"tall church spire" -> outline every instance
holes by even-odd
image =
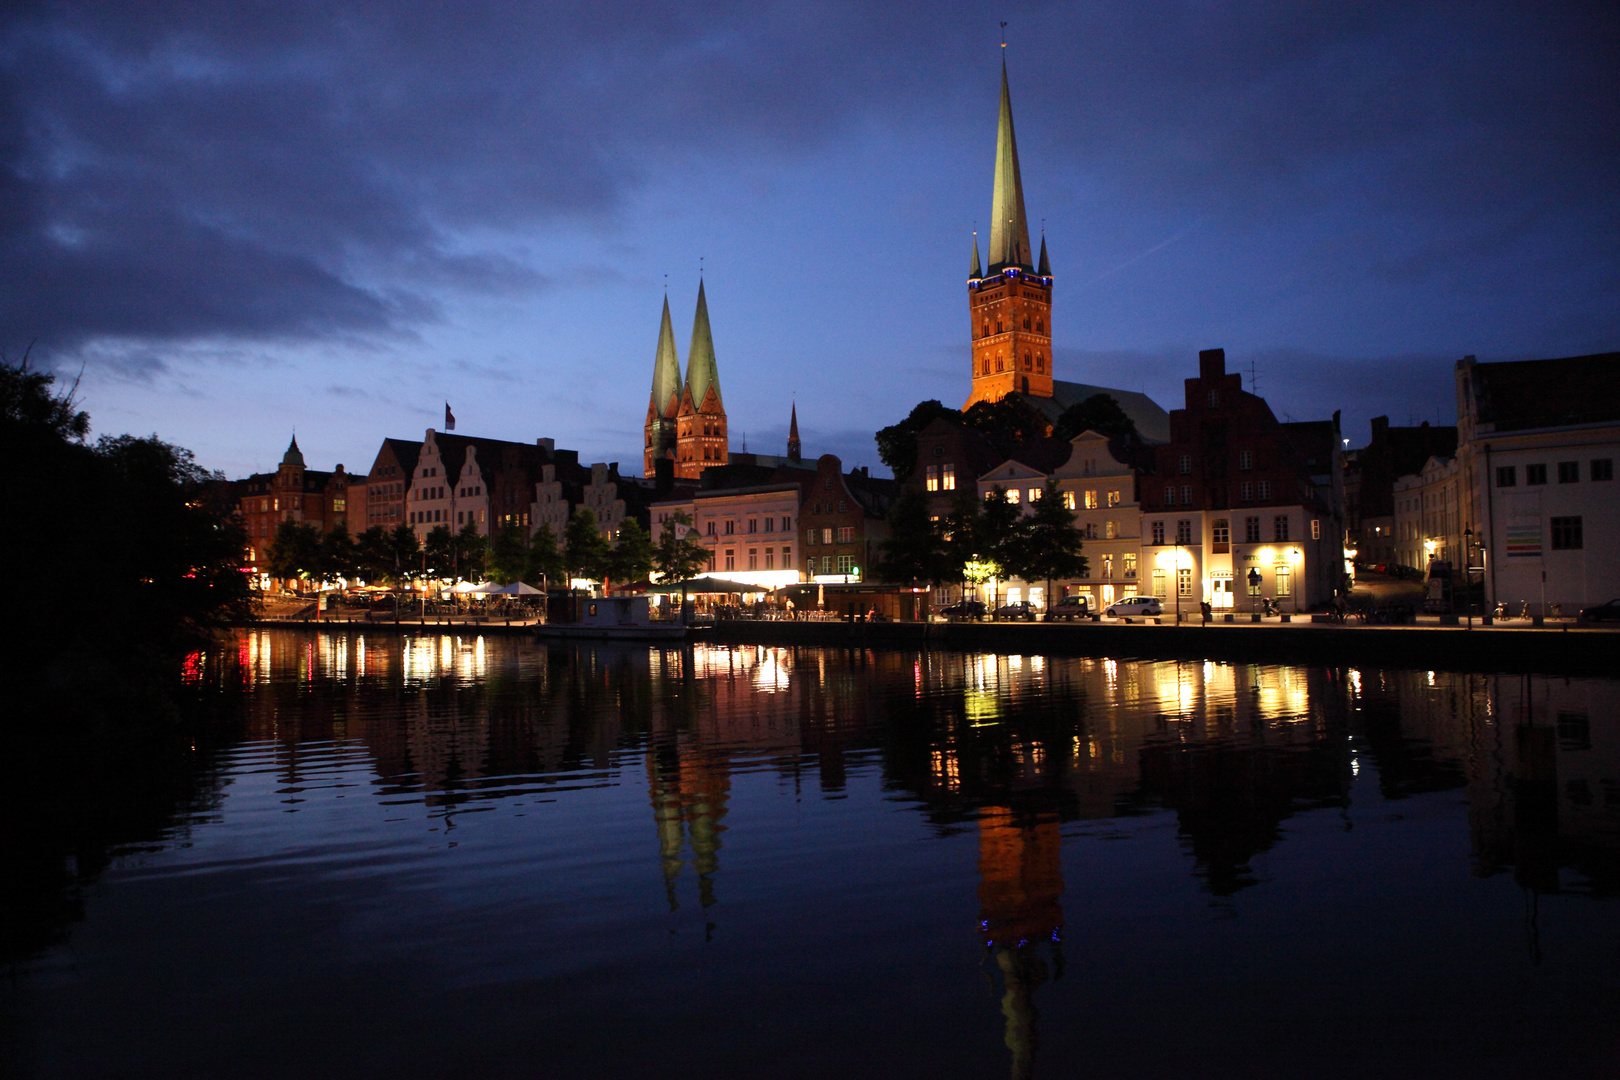
[[[796,400],[792,406],[790,418],[790,428],[787,445],[787,456],[790,461],[796,462],[802,460],[802,448],[796,414]]]
[[[667,295],[664,300],[661,323],[655,357],[655,366],[652,385],[652,404],[661,416],[672,417],[678,410],[682,385],[680,366],[673,332]]]
[[[685,478],[698,479],[705,468],[726,464],[730,458],[726,416],[723,404],[704,288],[700,282],[685,380],[676,423],[675,476]]]
[[[657,460],[674,457],[676,439],[676,419],[681,402],[682,385],[680,368],[666,294],[655,356],[655,365],[645,429],[644,475],[651,479],[655,474]]]
[[[707,392],[712,387],[718,405],[722,406],[717,367],[703,283],[700,281],[686,376],[686,387],[695,408],[702,409]]]
[[[973,238],[972,251],[972,259],[969,280],[980,280],[983,276],[980,257],[977,241],[977,233],[975,229]]]
[[[1004,56],[994,178],[991,235],[988,257],[990,273],[994,274],[1006,267],[1012,266],[1034,271],[1017,151],[1006,66]]]

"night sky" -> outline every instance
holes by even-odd
[[[1222,346],[1282,417],[1316,420],[1342,408],[1352,445],[1366,441],[1368,418],[1454,423],[1451,364],[1620,350],[1620,6],[1608,3],[781,4],[190,2],[9,4],[0,35],[0,349],[73,377],[99,432],[159,433],[233,476],[275,466],[294,427],[311,468],[367,469],[383,436],[419,438],[453,404],[460,432],[526,441],[541,435],[637,474],[665,276],[684,364],[701,257],[733,447],[780,454],[794,392],[807,451],[877,466],[871,433],[929,397],[959,406],[969,387],[966,281],[972,229],[988,227],[1003,18],[1028,213],[1046,225],[1054,276],[1057,377],[1145,391],[1173,409],[1201,348]]]

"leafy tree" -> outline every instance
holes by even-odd
[[[946,407],[936,399],[918,403],[904,420],[880,430],[875,435],[880,458],[891,470],[895,479],[904,483],[915,469],[918,434],[936,419],[943,417],[960,423],[961,415],[957,410]]]
[[[674,512],[667,521],[653,553],[653,563],[664,582],[686,581],[702,571],[709,561],[709,550],[701,541],[688,516],[683,512]]]
[[[526,575],[531,584],[542,585],[548,589],[567,582],[567,569],[555,535],[549,525],[543,523],[530,538],[529,544]]]
[[[64,393],[53,392],[54,376],[31,369],[27,353],[15,366],[0,353],[0,419],[11,431],[43,436],[61,443],[82,444],[89,431],[90,419],[88,413],[77,408],[75,397],[77,382]]]
[[[958,495],[953,510],[944,521],[942,532],[944,566],[942,572],[945,577],[966,583],[969,579],[964,568],[980,558],[981,536],[983,530],[981,501],[973,489],[963,489]]]
[[[921,580],[937,584],[946,578],[946,548],[938,527],[929,517],[927,497],[920,491],[907,489],[889,512],[889,536],[880,545],[880,561],[877,571],[880,580],[899,583]]]
[[[476,523],[468,520],[455,535],[452,547],[452,570],[457,580],[475,582],[483,579],[484,567],[488,544],[485,537],[479,532]]]
[[[446,524],[439,524],[429,531],[422,544],[422,553],[425,560],[426,576],[436,579],[448,578],[453,572],[453,566],[455,559],[456,537]]]
[[[653,566],[654,554],[651,539],[635,519],[626,519],[622,524],[608,562],[612,580],[622,583],[635,582],[647,577]]]
[[[1043,438],[1048,434],[1048,424],[1044,415],[1019,398],[1004,398],[997,402],[979,401],[963,414],[966,424],[982,433],[1002,457],[1013,457],[1020,447],[1032,441]]]
[[[496,528],[490,539],[486,568],[490,580],[503,585],[522,580],[528,568],[529,554],[526,529],[520,524],[508,523]]]
[[[681,613],[684,621],[687,611],[687,595],[685,583],[706,566],[709,560],[709,550],[701,541],[688,516],[683,512],[676,511],[667,519],[653,554],[653,560],[663,582],[681,582]]]
[[[388,563],[387,576],[396,584],[406,583],[420,576],[423,570],[423,557],[421,544],[414,529],[410,525],[401,523],[388,533]]]
[[[321,562],[321,538],[319,530],[313,525],[285,518],[278,525],[268,550],[267,568],[271,576],[283,580],[311,580],[319,577]]]
[[[1125,438],[1136,439],[1138,435],[1134,422],[1122,409],[1116,399],[1107,394],[1097,394],[1069,407],[1059,418],[1054,430],[1054,436],[1068,441],[1089,429],[1111,438]]]
[[[993,576],[998,580],[1012,576],[1023,577],[1030,555],[1023,517],[1019,505],[1008,501],[1005,491],[996,484],[985,501],[980,522],[980,555],[1000,566],[1000,571]]]
[[[358,576],[355,544],[345,524],[340,523],[320,537],[317,566],[319,579],[324,583],[330,584],[340,579],[351,579]]]
[[[379,524],[368,528],[354,538],[354,562],[357,575],[369,584],[375,584],[389,577],[394,570],[388,532]]]
[[[588,507],[578,507],[570,519],[564,533],[564,563],[571,577],[603,582],[608,575],[611,546],[600,534],[594,513]]]
[[[1029,553],[1025,568],[1028,573],[1046,581],[1046,596],[1051,600],[1053,579],[1084,576],[1089,560],[1081,553],[1083,545],[1079,532],[1073,526],[1074,512],[1065,507],[1056,481],[1048,480],[1041,497],[1035,504],[1034,513],[1024,521],[1025,539]]]

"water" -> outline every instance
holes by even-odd
[[[317,636],[257,631],[187,667],[196,692],[226,715],[218,745],[185,746],[156,782],[132,762],[77,792],[98,826],[59,850],[61,889],[9,937],[30,941],[3,994],[9,1075],[311,1076],[413,1074],[564,1077],[694,1072],[717,1076],[1609,1076],[1620,1062],[1620,682],[1167,662],[828,650],[539,646],[509,638]]]

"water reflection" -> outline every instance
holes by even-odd
[[[1054,1030],[1042,1014],[1064,1001],[1066,881],[1084,893],[1099,886],[1074,871],[1115,838],[1166,835],[1177,874],[1195,879],[1212,916],[1230,917],[1274,880],[1266,861],[1310,821],[1353,830],[1364,806],[1390,819],[1403,801],[1456,792],[1469,846],[1429,852],[1434,863],[1464,861],[1478,878],[1507,878],[1534,897],[1574,892],[1607,899],[1620,886],[1620,682],[1087,658],[766,648],[553,646],[473,635],[315,635],[261,631],[186,665],[186,680],[232,706],[243,742],[187,772],[197,789],[146,806],[143,831],[110,837],[97,858],[74,857],[97,871],[123,853],[178,848],[200,827],[226,828],[233,787],[269,775],[277,807],[291,822],[344,798],[366,799],[383,813],[348,842],[362,844],[415,828],[443,847],[503,829],[495,809],[555,807],[545,826],[588,847],[610,808],[632,803],[638,836],[600,854],[628,896],[652,894],[671,918],[700,920],[704,944],[747,936],[751,911],[766,903],[792,909],[808,875],[840,875],[851,890],[904,849],[845,856],[868,835],[891,829],[894,807],[948,853],[962,879],[957,902],[976,905],[979,972],[993,986],[1011,1075],[1030,1076]],[[840,832],[793,831],[793,818],[767,800],[848,805]],[[871,901],[871,920],[914,934],[916,914]],[[761,852],[785,848],[773,882],[761,871]],[[36,952],[51,933],[22,934],[17,952]],[[1130,832],[1135,823],[1163,821],[1165,833]],[[56,921],[79,917],[73,903],[52,909]],[[955,956],[938,937],[918,947]],[[961,970],[963,993],[974,992],[971,970]],[[970,916],[955,923],[966,943]]]

